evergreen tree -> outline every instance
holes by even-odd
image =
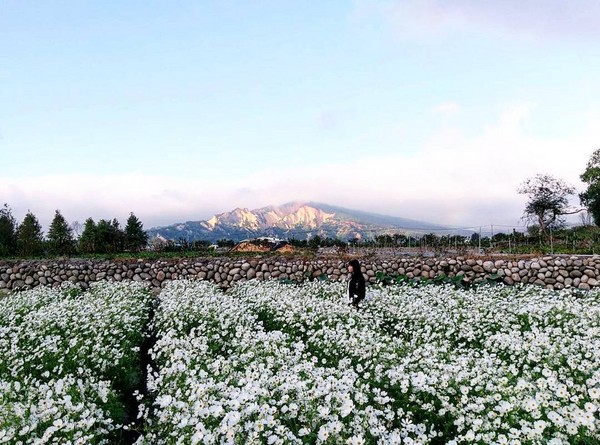
[[[111,239],[113,248],[113,252],[117,253],[124,251],[125,237],[125,233],[120,227],[118,220],[114,218],[111,224]]]
[[[141,221],[132,212],[127,220],[125,231],[125,248],[131,251],[137,252],[147,246],[148,241],[148,237],[147,233],[143,229],[143,225]]]
[[[50,250],[54,253],[64,255],[70,254],[73,248],[74,242],[72,230],[68,223],[59,210],[56,210],[55,215],[51,223],[48,233],[48,238]]]
[[[17,249],[17,229],[18,229],[16,221],[9,206],[5,203],[2,209],[0,209],[0,256],[6,256],[15,254]]]
[[[96,226],[96,238],[95,236],[96,244],[96,253],[107,253],[112,252],[111,231],[111,222],[105,219],[100,219]]]
[[[26,257],[33,255],[38,255],[43,252],[43,234],[41,225],[35,215],[34,216],[29,210],[23,221],[19,227],[17,233],[18,250],[21,255]]]
[[[111,221],[105,219],[101,219],[96,226],[96,253],[117,253],[123,251],[124,238],[125,236],[116,218]]]
[[[90,217],[85,221],[81,235],[79,239],[79,251],[82,253],[96,253],[97,235],[97,228],[94,220]]]

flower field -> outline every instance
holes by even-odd
[[[0,443],[21,444],[88,444],[119,443],[124,431],[122,427],[127,415],[124,401],[138,386],[142,375],[139,350],[149,312],[150,294],[146,288],[133,284],[94,285],[88,292],[83,293],[73,286],[65,286],[59,289],[40,288],[10,295],[0,300]]]
[[[307,282],[300,285],[254,281],[239,283],[225,292],[204,281],[171,281],[158,297],[151,317],[149,292],[133,285],[105,284],[82,294],[71,287],[59,290],[40,289],[11,295],[0,306],[0,443],[112,443],[169,444],[600,444],[600,293],[571,290],[551,291],[535,287],[484,287],[464,291],[447,286],[405,286],[372,287],[359,312],[346,305],[344,283]],[[140,382],[140,347],[146,323],[155,341],[149,352],[150,365],[146,381]],[[127,434],[126,399],[140,389],[135,437]]]

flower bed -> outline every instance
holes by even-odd
[[[134,284],[102,284],[92,284],[90,291],[82,292],[76,286],[64,285],[58,289],[41,288],[9,295],[3,299],[0,308],[0,443],[43,443],[84,444],[119,443],[123,435],[123,425],[128,414],[125,400],[139,384],[142,376],[139,350],[148,318],[150,297],[147,287]]]
[[[157,368],[148,377],[149,396],[141,400],[146,432],[137,443],[324,443],[537,444],[598,443],[600,384],[600,298],[597,292],[549,291],[534,287],[489,287],[466,291],[444,286],[405,286],[376,289],[358,312],[344,304],[345,289],[341,283],[308,283],[293,286],[274,282],[241,282],[224,294],[209,283],[180,281],[170,283],[161,295],[153,326],[158,339],[151,352]]]

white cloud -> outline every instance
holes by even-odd
[[[220,188],[201,180],[187,181],[175,178],[132,173],[134,174],[96,175],[66,174],[35,177],[9,178],[0,178],[0,193],[11,207],[16,218],[21,219],[27,210],[31,210],[46,228],[58,208],[67,220],[83,222],[88,216],[97,219],[116,218],[124,223],[130,212],[134,212],[144,223],[146,228],[156,225],[169,224],[191,219],[202,219],[210,216],[211,211],[222,208],[223,195]]]
[[[422,39],[459,32],[490,32],[517,35],[522,38],[527,37],[534,39],[563,39],[596,38],[600,37],[600,3],[594,0],[577,0],[573,1],[551,0],[505,0],[501,2],[492,2],[465,0],[360,0],[355,3],[354,17],[376,17],[382,19],[391,25],[396,35],[403,39]]]
[[[528,135],[523,128],[535,106],[525,103],[508,108],[492,123],[486,126],[478,136],[469,138],[456,128],[445,128],[432,135],[417,153],[367,157],[356,161],[308,168],[293,169],[276,173],[261,172],[252,178],[254,195],[262,201],[282,201],[301,192],[302,196],[344,206],[445,224],[467,226],[485,224],[518,224],[526,198],[515,191],[522,182],[535,174],[547,172],[580,188],[579,177],[600,136],[600,130],[590,126],[575,136],[561,139],[537,138]]]
[[[454,102],[445,102],[437,105],[432,108],[432,111],[437,114],[446,115],[450,115],[458,113],[460,110],[460,106],[458,103]]]
[[[21,219],[29,208],[46,227],[58,207],[69,221],[115,217],[124,223],[130,211],[134,212],[147,227],[209,218],[212,214],[231,210],[236,207],[254,208],[298,199],[318,201],[351,208],[457,226],[518,224],[526,197],[517,194],[516,189],[525,179],[539,173],[549,173],[582,189],[579,178],[600,137],[600,128],[594,125],[599,116],[590,116],[589,123],[583,123],[580,131],[568,138],[541,138],[528,135],[522,128],[535,111],[534,105],[523,103],[506,109],[475,137],[468,137],[458,128],[445,126],[430,136],[418,152],[371,156],[316,166],[292,165],[288,169],[255,171],[243,176],[215,181],[135,174],[111,175],[58,175],[33,178],[0,178],[0,195],[12,208],[17,219]]]

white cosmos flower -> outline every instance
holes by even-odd
[[[598,387],[593,387],[588,390],[588,393],[590,398],[595,400],[600,399],[600,388]]]

